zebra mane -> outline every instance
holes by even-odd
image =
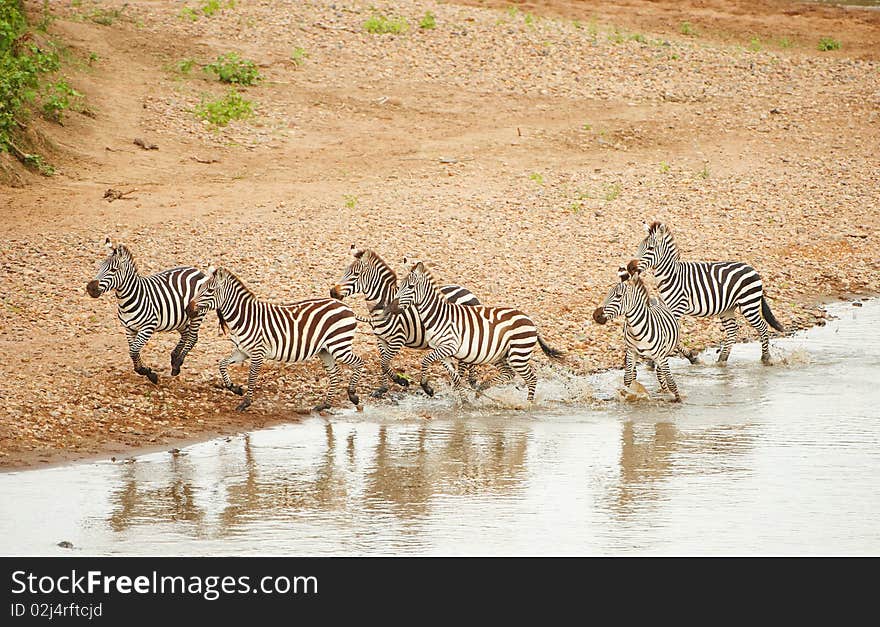
[[[138,274],[138,270],[137,265],[131,252],[129,248],[122,244],[117,244],[114,249],[114,254],[120,259],[128,263],[133,269],[135,274]]]
[[[223,267],[221,267],[215,272],[225,274],[228,280],[230,280],[242,289],[247,294],[254,299],[258,299],[255,293],[236,275],[230,269]]]
[[[396,273],[393,269],[380,255],[371,249],[365,249],[363,252],[363,256],[374,259],[377,264],[385,267],[389,272],[394,279],[396,284],[398,278]]]

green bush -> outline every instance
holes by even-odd
[[[73,89],[63,78],[46,86],[42,95],[42,107],[44,116],[50,120],[61,124],[64,112],[69,109],[82,110],[82,94]]]
[[[405,18],[389,18],[383,15],[373,15],[364,22],[364,27],[367,32],[374,34],[400,34],[408,30],[409,24]]]
[[[427,11],[421,20],[419,25],[421,29],[427,29],[427,30],[436,28],[436,19],[432,12]]]
[[[833,38],[829,37],[824,37],[820,39],[818,46],[818,50],[823,51],[837,50],[841,48],[841,43]]]
[[[16,120],[22,114],[23,106],[34,100],[39,85],[40,75],[57,70],[59,66],[58,53],[53,49],[42,49],[27,37],[27,25],[20,0],[0,0],[0,150],[6,151],[10,149],[13,135],[18,125]]]
[[[223,97],[219,99],[208,101],[203,100],[195,111],[196,116],[216,126],[226,126],[230,121],[247,118],[253,116],[253,102],[242,97],[240,93],[233,88]]]
[[[216,62],[209,64],[205,67],[205,71],[210,72],[215,74],[221,82],[244,85],[252,85],[259,81],[261,78],[255,62],[251,60],[244,59],[234,52],[230,52],[217,58]]]

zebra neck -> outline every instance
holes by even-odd
[[[218,310],[228,326],[231,334],[238,335],[244,328],[247,321],[256,319],[253,313],[262,303],[254,295],[241,285],[234,285],[230,290],[228,295],[218,306]]]
[[[448,311],[454,305],[446,299],[435,285],[432,282],[428,287],[426,297],[420,301],[414,304],[419,314],[422,321],[427,325],[430,321],[438,319],[446,319]]]
[[[374,301],[378,302],[377,307],[386,307],[396,296],[398,288],[396,279],[392,274],[378,286],[378,290],[374,293],[365,295],[368,300]]]
[[[139,276],[135,269],[130,269],[120,285],[115,290],[117,298],[121,300],[130,300],[131,296],[138,294],[143,290],[143,278]]]
[[[662,266],[658,266],[654,271],[658,282],[658,291],[663,302],[678,315],[688,309],[689,303],[686,290],[685,279],[684,263],[674,258]]]
[[[649,304],[647,298],[635,297],[626,311],[625,316],[627,322],[634,336],[640,337],[646,328],[649,315]]]

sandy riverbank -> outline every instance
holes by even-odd
[[[59,171],[50,179],[22,172],[5,161],[2,192],[0,330],[0,468],[113,455],[296,420],[325,387],[320,364],[268,365],[256,404],[243,416],[232,411],[238,399],[216,388],[216,361],[230,350],[211,321],[179,378],[167,376],[173,336],[154,337],[143,355],[161,374],[158,388],[131,371],[113,297],[91,300],[83,290],[104,254],[100,244],[107,233],[130,246],[145,273],[183,264],[229,266],[266,298],[293,300],[326,294],[347,263],[350,242],[374,247],[392,261],[410,253],[432,262],[438,279],[466,284],[486,303],[512,305],[531,313],[549,342],[568,351],[570,368],[584,374],[621,363],[620,326],[583,325],[611,284],[618,264],[634,254],[644,219],[671,223],[686,258],[746,260],[762,272],[775,315],[791,330],[811,325],[824,316],[816,305],[821,299],[880,292],[880,155],[880,89],[875,44],[880,17],[827,7],[790,16],[780,3],[716,2],[719,28],[704,27],[695,8],[696,35],[681,34],[677,14],[663,13],[662,3],[628,2],[653,7],[636,21],[598,5],[580,18],[566,2],[525,3],[520,11],[416,1],[373,3],[379,10],[406,17],[411,27],[402,35],[370,35],[362,28],[371,4],[315,2],[244,4],[195,21],[178,19],[178,2],[131,3],[109,27],[81,18],[86,9],[61,6],[49,33],[71,46],[66,75],[95,113],[93,118],[70,112],[63,127],[34,118],[32,125],[55,145],[49,157]],[[255,117],[214,132],[197,121],[190,110],[205,96],[226,91],[197,69],[185,76],[171,67],[183,58],[206,64],[231,49],[257,61],[266,80],[244,92],[256,103]],[[717,322],[686,321],[683,330],[694,348],[716,343],[722,338]],[[374,343],[366,329],[357,337],[357,350],[369,360],[364,392],[378,383]],[[762,4],[759,43],[746,36],[749,9]],[[813,44],[826,35],[841,40],[841,50],[820,53]],[[127,200],[101,200],[110,188],[134,191]],[[419,357],[410,351],[397,364],[414,373]],[[435,30],[417,28],[428,9],[437,17]],[[145,151],[131,143],[140,136],[160,149]],[[309,53],[299,65],[290,59],[297,47]]]

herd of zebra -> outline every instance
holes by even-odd
[[[350,402],[360,404],[356,389],[364,363],[351,349],[358,321],[369,325],[376,337],[382,371],[387,383],[374,392],[374,397],[387,393],[390,382],[406,388],[410,380],[392,368],[392,360],[403,347],[427,350],[421,364],[420,386],[429,397],[435,395],[428,379],[428,368],[438,360],[450,374],[455,392],[465,393],[464,377],[478,393],[519,376],[526,381],[528,402],[534,400],[537,378],[530,358],[537,347],[555,361],[564,355],[546,344],[532,319],[518,309],[484,306],[471,291],[458,285],[438,285],[424,263],[403,259],[410,272],[399,285],[395,271],[375,251],[351,247],[352,259],[339,282],[330,289],[330,298],[317,298],[290,304],[276,304],[261,300],[230,270],[212,267],[207,274],[194,267],[180,267],[141,277],[130,250],[122,245],[114,246],[108,236],[106,245],[110,252],[85,290],[94,298],[114,290],[118,299],[118,318],[125,329],[134,370],[156,384],[159,376],[141,361],[141,351],[154,332],[178,331],[181,338],[171,354],[172,375],[178,375],[187,355],[196,343],[203,317],[212,309],[234,346],[232,353],[218,363],[224,388],[244,397],[236,409],[243,412],[252,402],[263,361],[299,362],[318,355],[329,375],[327,394],[316,410],[330,408],[340,384],[339,362],[352,368],[347,390]],[[636,377],[636,359],[653,362],[661,389],[681,401],[667,358],[677,352],[695,362],[695,356],[680,346],[679,321],[682,316],[721,317],[725,335],[718,360],[724,364],[736,339],[735,312],[738,308],[760,336],[763,362],[770,362],[768,322],[775,330],[784,331],[765,300],[761,278],[751,266],[740,262],[681,262],[672,233],[666,225],[656,222],[647,227],[636,258],[618,270],[618,279],[592,317],[600,325],[616,317],[624,317],[625,365],[624,386],[629,386]],[[232,383],[228,365],[250,360],[247,388]],[[358,317],[342,299],[355,294],[364,294],[370,312],[367,318]],[[475,365],[493,364],[498,372],[480,383],[476,380]],[[651,269],[656,277],[659,298],[653,298],[641,275]]]

